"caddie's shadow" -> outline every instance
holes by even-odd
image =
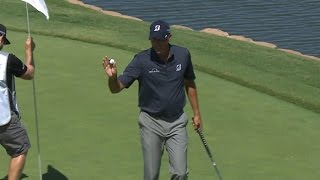
[[[22,180],[26,178],[28,178],[28,176],[26,174],[22,174],[21,178],[19,179]],[[6,176],[0,179],[1,180],[8,180],[8,176]]]
[[[47,170],[47,172],[42,175],[42,180],[68,180],[68,178],[63,174],[52,166],[50,165],[48,165]],[[22,174],[22,176],[20,180],[27,180],[28,178],[29,177],[25,174]],[[8,180],[8,177],[6,176],[0,179],[1,180]]]
[[[47,172],[46,173],[42,175],[42,180],[68,180],[68,178],[63,174],[52,166],[50,165],[48,165],[47,170]]]

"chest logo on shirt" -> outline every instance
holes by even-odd
[[[176,71],[181,71],[181,64],[178,64],[176,67]]]
[[[149,70],[149,73],[159,73],[160,71],[156,68],[151,68],[153,69]]]

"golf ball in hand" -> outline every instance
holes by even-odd
[[[110,59],[109,62],[111,64],[115,64],[116,63],[114,59]]]

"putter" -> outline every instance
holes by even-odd
[[[220,173],[216,163],[213,158],[212,154],[206,141],[201,129],[200,128],[196,129],[196,130],[199,135],[203,145],[204,145],[206,151],[212,163],[217,174],[219,178],[219,180],[223,180],[223,179]]]

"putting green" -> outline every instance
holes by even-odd
[[[42,172],[50,179],[50,175],[64,176],[72,180],[103,179],[124,180],[141,179],[143,172],[142,158],[137,121],[138,112],[137,103],[137,83],[132,87],[119,94],[112,95],[107,88],[106,77],[101,66],[102,56],[109,55],[117,60],[120,73],[133,56],[133,53],[105,46],[47,36],[33,35],[37,46],[35,54],[37,69],[35,78],[42,164]],[[316,180],[320,174],[317,169],[320,158],[319,154],[320,146],[318,142],[320,123],[320,115],[302,108],[256,91],[197,71],[197,84],[201,110],[204,123],[204,133],[219,168],[224,179],[246,180],[251,179],[268,180],[273,179],[290,180],[301,179]],[[38,163],[33,100],[32,81],[17,80],[18,100],[24,123],[29,132],[33,147],[30,151],[24,173],[31,179],[38,179]],[[216,177],[214,170],[196,133],[192,131],[190,122],[189,127],[190,146],[189,151],[190,180],[209,180]],[[8,46],[3,50],[14,51],[17,56],[22,57],[24,52],[23,44],[26,37],[25,33],[10,32],[10,38],[12,45]],[[163,157],[160,179],[169,179],[167,153]],[[8,160],[3,149],[0,149],[1,164]],[[5,175],[6,165],[1,165],[0,170],[0,177]],[[192,116],[189,105],[186,107],[187,115]],[[54,167],[47,170],[48,165]]]

